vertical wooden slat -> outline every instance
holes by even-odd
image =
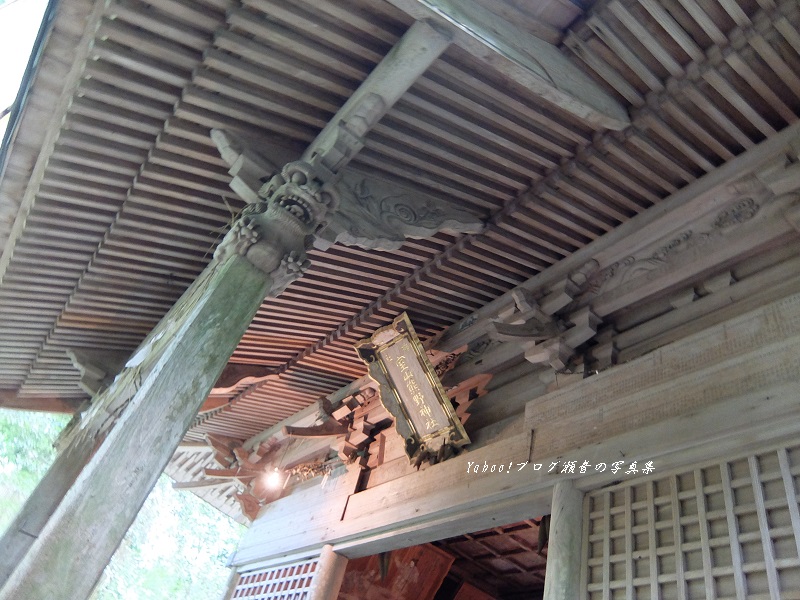
[[[781,475],[784,485],[794,536],[796,547],[797,547],[798,557],[800,557],[800,510],[798,503],[796,492],[787,450],[784,448],[778,449],[778,455]]]
[[[729,15],[736,23],[738,26],[743,27],[749,26],[751,22],[749,18],[735,0],[719,0],[720,4]]]
[[[610,510],[611,498],[610,493],[606,492],[604,495],[603,522],[604,520],[603,539],[603,575],[602,600],[610,600],[610,562],[611,546],[610,542],[611,524]]]
[[[741,96],[737,90],[717,72],[707,72],[702,77],[730,104],[740,113],[765,136],[774,134],[775,130],[758,112],[746,99]]]
[[[588,570],[589,549],[590,517],[592,501],[588,493],[584,496],[583,513],[582,543],[581,552],[582,559],[581,562],[580,587],[580,600],[588,600],[589,568]]]
[[[750,45],[756,50],[761,57],[778,75],[781,79],[793,92],[796,96],[800,97],[800,79],[793,70],[783,59],[780,55],[762,36],[758,35],[749,40]]]
[[[672,76],[677,78],[682,76],[684,72],[682,67],[674,58],[658,41],[644,25],[619,2],[615,0],[607,5],[610,11],[653,56]]]
[[[675,573],[678,595],[679,600],[687,600],[687,596],[683,552],[683,539],[680,521],[680,504],[678,496],[678,487],[677,476],[673,475],[670,479],[673,533],[673,537],[675,560]]]
[[[716,600],[716,594],[712,570],[713,569],[709,536],[709,525],[708,521],[703,478],[702,473],[700,469],[695,469],[694,474],[697,509],[698,525],[700,529],[701,545],[704,573],[705,591],[707,600]]]
[[[764,554],[766,572],[770,593],[771,600],[780,600],[780,593],[778,577],[775,561],[774,550],[769,528],[765,505],[764,493],[760,478],[758,459],[754,456],[750,456],[748,459],[756,509]]]
[[[634,576],[633,567],[633,558],[632,511],[631,505],[632,487],[628,485],[624,491],[625,528],[624,532],[625,538],[625,546],[626,600],[633,600],[633,580]]]
[[[736,588],[737,600],[745,600],[746,588],[744,576],[742,554],[739,539],[739,528],[735,512],[734,501],[729,466],[726,462],[720,465],[722,488],[726,510],[729,535],[735,587]]]
[[[651,600],[660,600],[660,594],[658,580],[658,566],[657,543],[656,521],[655,500],[655,482],[652,481],[647,483],[647,507],[648,515],[647,519],[648,525],[648,543],[650,574],[650,596]]]
[[[701,61],[704,57],[703,51],[692,38],[659,3],[654,0],[639,0],[639,4],[641,4],[659,24],[667,32],[692,60],[697,61]]]
[[[793,111],[751,67],[742,58],[737,52],[732,52],[725,57],[727,64],[756,92],[787,122],[792,122],[797,118]]]
[[[727,38],[722,32],[716,24],[703,10],[694,0],[678,0],[683,7],[714,42],[719,45],[727,44]]]

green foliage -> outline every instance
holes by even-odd
[[[234,550],[244,528],[192,494],[173,490],[169,478],[162,475],[140,511],[138,516],[109,564],[90,600],[159,600],[166,599],[219,600],[224,592],[230,572],[226,565],[227,558]],[[4,530],[56,457],[51,444],[68,420],[64,416],[0,410],[0,530]]]
[[[69,419],[64,416],[45,413],[32,413],[0,409],[0,531],[4,531],[19,509],[38,483],[54,459],[56,454],[52,444]]]

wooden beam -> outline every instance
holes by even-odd
[[[337,177],[341,170],[363,147],[363,137],[418,79],[448,46],[451,41],[449,35],[428,23],[418,21],[412,25],[400,40],[375,68],[304,152],[302,159],[317,166],[320,178],[324,181],[331,181]]]
[[[261,443],[273,438],[280,440],[285,438],[284,428],[288,426],[305,427],[311,426],[326,417],[323,406],[327,401],[331,408],[335,408],[346,398],[358,392],[371,382],[368,376],[364,376],[337,391],[323,398],[245,441],[242,446],[245,450],[252,451]]]
[[[206,442],[182,441],[176,449],[176,452],[181,451],[190,451],[194,453],[210,453],[215,449],[211,448]]]
[[[209,480],[181,482],[173,482],[172,487],[176,490],[186,490],[195,491],[227,486],[231,483],[229,479],[211,479]]]
[[[79,400],[37,396],[29,397],[19,397],[17,390],[0,390],[0,408],[16,410],[23,410],[73,414],[84,401]]]
[[[621,130],[631,124],[625,108],[610,96],[565,56],[553,45],[532,35],[475,2],[459,2],[455,0],[388,0],[395,6],[418,20],[428,19],[450,31],[457,45],[543,99],[598,128]]]
[[[285,436],[296,437],[323,437],[345,435],[349,430],[348,426],[344,425],[332,418],[318,425],[306,426],[284,426],[282,431]]]

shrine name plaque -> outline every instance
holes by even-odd
[[[357,353],[368,364],[370,377],[380,385],[382,402],[395,419],[396,430],[404,437],[406,452],[410,459],[423,455],[432,462],[445,458],[454,451],[470,441],[425,352],[406,313],[402,313],[388,326],[380,329],[372,336],[358,342],[355,346]]]

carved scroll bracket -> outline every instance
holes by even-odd
[[[324,217],[320,215],[309,231],[295,231],[295,238],[302,239],[306,248],[311,242],[317,249],[326,250],[336,243],[386,251],[397,249],[409,238],[428,238],[441,231],[452,234],[481,232],[486,227],[482,216],[462,209],[445,199],[435,197],[360,173],[347,171],[335,175],[315,154],[313,162],[291,162],[264,186],[263,179],[276,170],[274,163],[259,151],[259,144],[227,131],[213,130],[212,136],[222,157],[230,166],[231,188],[249,204],[243,211],[228,238],[222,243],[229,248],[217,250],[221,256],[231,253],[256,256],[257,252],[249,248],[267,235],[274,239],[276,231],[283,238],[291,231],[285,227],[288,218],[278,208],[288,209],[289,216],[305,218],[307,206],[323,204],[326,208]],[[287,257],[281,277],[290,281],[304,270],[301,244],[293,243],[282,257]],[[272,195],[279,192],[284,196],[271,206]],[[274,230],[264,222],[277,218]],[[284,238],[278,240],[277,244],[286,246]],[[347,153],[342,148],[341,162]]]
[[[590,279],[586,290],[577,301],[581,305],[612,292],[622,294],[643,286],[649,281],[661,277],[676,265],[698,260],[701,248],[712,248],[723,243],[732,248],[738,243],[735,232],[750,222],[770,218],[764,208],[773,204],[777,198],[758,177],[751,176],[730,184],[717,198],[712,209],[703,214],[688,216],[683,223],[677,223],[672,231],[653,242],[615,260],[596,272]]]
[[[353,172],[346,172],[337,185],[340,200],[339,209],[331,216],[329,225],[316,236],[314,246],[324,250],[337,242],[369,249],[388,250],[398,249],[408,238],[423,238],[430,237],[441,231],[453,234],[462,233],[480,233],[484,228],[484,222],[480,216],[462,209],[447,201]]]

